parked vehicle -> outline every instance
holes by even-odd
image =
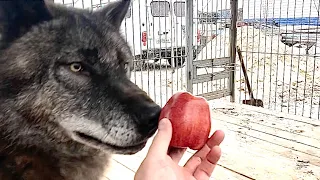
[[[123,21],[121,30],[124,35],[134,54],[136,63],[139,66],[143,66],[144,63],[148,61],[158,61],[161,59],[166,59],[171,66],[179,66],[185,62],[186,52],[186,4],[185,0],[132,0],[130,9],[129,10],[124,21]],[[213,39],[216,35],[215,31],[205,32],[199,24],[216,24],[217,19],[216,17],[217,13],[202,13],[200,17],[196,18],[197,10],[194,10],[193,29],[193,44],[194,58],[208,42]],[[85,0],[81,1],[61,0],[54,0],[55,3],[60,3],[68,6],[72,6],[80,8],[91,9],[96,10],[116,0]]]
[[[122,25],[122,29],[127,41],[132,48],[136,61],[140,62],[140,66],[149,60],[157,61],[161,59],[166,59],[171,66],[172,62],[175,62],[174,66],[179,66],[184,63],[185,59],[186,41],[186,5],[185,1],[179,0],[156,0],[133,0],[131,7]],[[193,28],[194,37],[193,43],[195,58],[197,53],[211,40],[217,35],[213,34],[204,33],[201,29],[197,29],[197,19],[194,17]],[[100,8],[108,3],[104,3],[93,6],[93,9]]]

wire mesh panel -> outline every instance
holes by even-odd
[[[201,1],[193,1],[192,11],[195,11],[192,26],[186,26],[186,1],[180,0],[132,0],[130,9],[124,21],[123,21],[121,30],[126,40],[130,46],[134,55],[134,69],[131,76],[133,82],[144,90],[158,103],[162,106],[169,99],[171,95],[178,91],[186,91],[187,79],[185,61],[186,63],[187,39],[186,31],[192,28],[193,48],[193,60],[207,60],[212,61],[213,58],[221,58],[218,63],[214,62],[215,65],[220,66],[229,61],[228,56],[228,48],[224,48],[224,44],[228,44],[228,32],[225,28],[229,22],[226,19],[218,17],[218,11],[221,10],[221,17],[228,5],[223,1],[217,2],[203,0]],[[199,63],[200,70],[200,74],[196,74],[196,87],[195,94],[203,94],[217,90],[225,90],[228,86],[228,72],[219,67],[215,67],[210,64]],[[56,0],[53,2],[79,8],[96,10],[116,0]],[[203,82],[201,75],[205,76],[208,78]],[[212,78],[213,73],[221,78]]]
[[[318,39],[320,35],[319,28],[319,1],[313,0],[199,0],[191,1],[173,0],[132,0],[130,9],[122,25],[121,31],[131,48],[134,55],[134,69],[131,80],[144,90],[159,104],[163,105],[173,93],[183,90],[191,90],[195,94],[202,95],[209,99],[214,99],[234,94],[239,102],[253,98],[261,99],[265,108],[320,119],[320,74],[319,70],[320,46]],[[110,0],[55,0],[55,2],[80,8],[95,10],[111,2]],[[248,74],[249,83],[253,91],[250,98],[242,69],[239,65],[239,57],[235,52],[235,46],[238,46]],[[235,11],[238,16],[234,19]],[[232,60],[236,60],[236,66]]]
[[[121,30],[134,55],[134,67],[131,76],[132,81],[135,83],[150,95],[150,97],[162,106],[170,97],[174,93],[182,90],[186,90],[186,79],[182,70],[178,71],[182,66],[186,58],[185,52],[186,42],[186,27],[185,22],[186,10],[185,1],[175,0],[162,0],[158,1],[150,0],[132,0],[130,9],[124,21],[123,21]],[[79,8],[96,10],[116,0],[56,0],[53,2]]]
[[[255,98],[263,99],[264,107],[293,114],[319,119],[320,103],[320,50],[319,11],[319,0],[239,0],[239,8],[243,8],[243,18],[242,27],[238,27],[237,42],[242,52]],[[249,98],[243,75],[240,68],[237,68],[237,95],[240,101]]]
[[[194,1],[189,12],[194,15],[192,17],[193,30],[189,36],[193,36],[192,43],[189,47],[192,47],[193,51],[192,57],[188,60],[193,62],[189,63],[188,78],[190,85],[187,89],[195,94],[200,95],[210,100],[232,95],[232,83],[233,85],[232,71],[234,64],[231,60],[232,60],[231,42],[235,39],[231,37],[232,31],[233,31],[232,26],[231,5],[230,1],[225,1],[219,0],[213,1],[201,0],[199,1]],[[191,22],[187,28],[191,28]]]

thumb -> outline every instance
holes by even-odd
[[[167,154],[168,150],[172,135],[172,126],[170,120],[166,118],[160,120],[158,128],[158,131],[150,147],[148,152],[148,156],[155,157],[164,158]]]

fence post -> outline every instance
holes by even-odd
[[[186,42],[186,67],[187,91],[191,93],[193,93],[193,81],[192,83],[193,77],[193,0],[186,0]]]
[[[231,67],[229,85],[231,92],[231,96],[230,100],[231,102],[235,102],[235,79],[236,71],[235,73],[236,58],[236,54],[237,36],[237,25],[238,7],[238,0],[230,0],[231,12],[231,19],[230,36],[229,41],[230,39],[230,61]]]

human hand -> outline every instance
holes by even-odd
[[[140,166],[135,175],[135,180],[205,180],[209,179],[217,163],[221,156],[221,150],[219,146],[224,138],[224,132],[219,130],[214,133],[207,142],[205,146],[194,154],[187,162],[183,167],[179,166],[178,164],[184,153],[187,149],[169,148],[169,144],[172,136],[172,127],[171,123],[168,119],[164,118],[159,123],[158,133],[156,135],[150,147],[146,157]]]

